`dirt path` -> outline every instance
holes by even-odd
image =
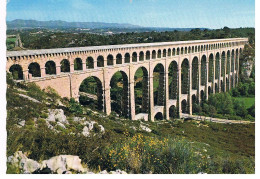
[[[185,118],[190,118],[195,120],[204,121],[209,121],[217,123],[233,124],[251,124],[256,122],[247,121],[239,120],[230,120],[217,118],[209,117],[202,116],[192,115],[186,114],[182,114],[182,117]]]

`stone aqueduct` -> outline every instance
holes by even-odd
[[[89,77],[95,77],[99,83],[99,90],[98,98],[100,105],[100,109],[104,111],[108,116],[111,112],[110,85],[111,79],[116,72],[121,72],[124,78],[124,115],[133,120],[144,119],[154,121],[155,115],[161,113],[165,119],[169,119],[170,107],[176,107],[180,117],[184,113],[192,114],[192,102],[195,98],[199,101],[203,99],[207,99],[210,93],[223,92],[232,88],[238,83],[239,67],[239,56],[248,40],[247,38],[234,38],[230,39],[221,39],[171,42],[136,44],[132,44],[105,46],[66,48],[37,50],[13,51],[7,52],[7,60],[6,71],[14,72],[14,66],[21,68],[22,77],[19,79],[28,82],[34,82],[42,88],[52,87],[63,97],[79,99],[79,87],[83,80]],[[135,73],[140,67],[143,72],[143,85],[144,83],[142,102],[142,110],[137,114],[135,110]],[[156,66],[159,71],[159,84],[158,101],[154,102],[153,73]],[[55,65],[56,69],[50,72],[47,63]],[[38,70],[39,74],[32,73],[30,66],[34,62],[34,70]],[[81,66],[78,69],[74,64],[77,60]],[[62,67],[67,63],[67,68]]]

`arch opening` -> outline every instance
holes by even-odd
[[[184,59],[181,66],[181,90],[182,94],[188,94],[189,92],[189,84],[190,86],[189,77],[189,63],[188,59]]]
[[[113,54],[112,56],[111,54],[107,56],[107,66],[112,66],[114,62],[113,61]]]
[[[13,79],[16,80],[23,80],[23,71],[21,66],[17,64],[12,65],[9,69],[9,72],[12,73]]]
[[[178,113],[177,109],[173,104],[169,109],[169,117],[172,119],[178,118]]]
[[[157,120],[163,120],[163,114],[160,112],[159,112],[155,115],[154,119]]]
[[[52,75],[56,74],[56,65],[54,61],[48,61],[47,63],[46,61],[45,68],[46,75]]]
[[[61,66],[61,72],[67,73],[65,72],[70,72],[70,64],[69,60],[65,59],[63,59],[60,64]]]
[[[193,89],[197,90],[199,86],[199,63],[198,63],[199,61],[197,57],[194,57],[192,63],[192,89]]]
[[[104,110],[104,106],[103,93],[102,84],[99,78],[92,76],[83,80],[79,88],[79,92],[80,96],[79,97],[79,101],[81,105],[85,105],[91,108],[92,109],[101,111]]]
[[[132,57],[132,62],[137,62],[137,53],[135,52],[133,52]]]
[[[92,57],[88,57],[86,60],[86,68],[89,69],[94,69],[94,59]]]
[[[130,55],[131,54],[127,53],[125,55],[125,63],[130,63]]]
[[[102,56],[98,56],[97,61],[97,67],[104,67],[104,57]]]
[[[29,73],[33,76],[31,77],[41,77],[41,72],[40,65],[38,63],[34,62],[32,63],[28,66]]]
[[[77,71],[83,70],[82,60],[80,58],[76,58],[74,61],[74,70]]]
[[[121,54],[117,54],[116,59],[116,64],[122,64],[122,55]]]
[[[165,80],[164,75],[164,66],[160,63],[156,65],[153,71],[153,85],[154,101],[154,105],[160,106],[164,106],[165,97],[165,93],[164,81]]]
[[[169,99],[177,99],[178,97],[178,66],[176,61],[173,61],[169,66],[168,72],[168,76],[169,86],[168,85],[169,93]]]
[[[134,90],[135,94],[135,112],[136,114],[141,113],[148,113],[149,107],[149,96],[148,81],[149,77],[148,76],[148,72],[146,68],[142,67],[139,67],[135,73],[134,80],[135,78],[135,86]]]
[[[118,114],[120,116],[127,118],[129,117],[129,107],[128,109],[129,103],[129,91],[128,78],[126,73],[122,71],[117,71],[112,77],[110,81],[110,90],[111,106],[111,110]]]
[[[206,85],[207,74],[206,57],[207,56],[203,55],[201,61],[201,85]]]
[[[210,82],[214,82],[214,60],[213,62],[214,57],[213,54],[210,54],[209,59],[209,65],[208,66],[209,70],[208,68],[209,75],[208,73],[209,78],[208,81]]]

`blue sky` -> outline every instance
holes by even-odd
[[[241,27],[255,27],[255,0],[8,0],[7,9],[7,20],[22,19],[49,20],[63,20],[67,21],[94,22],[127,23],[149,27],[181,27],[179,28],[192,27],[220,28],[227,26],[232,28]]]

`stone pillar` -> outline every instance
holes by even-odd
[[[86,71],[87,67],[86,69],[86,61],[82,63],[82,70],[85,71]]]
[[[215,67],[216,69],[215,62],[216,64],[215,55],[213,58],[213,75],[212,88],[212,93],[215,94],[215,89],[216,91],[215,86]]]
[[[153,86],[153,72],[150,71],[149,83],[150,85],[149,84],[150,90],[149,94],[150,92],[150,119],[153,123],[154,119],[154,101]]]
[[[60,75],[61,71],[61,66],[56,66],[56,75]]]
[[[70,73],[74,73],[74,64],[70,64]]]
[[[104,86],[105,102],[104,101],[105,105],[105,109],[106,115],[110,115],[111,113],[111,109],[110,94],[110,80],[108,76],[106,76],[107,73],[108,75],[107,70],[105,67],[103,70]]]
[[[94,60],[94,69],[95,69],[99,68],[97,66],[97,60]]]
[[[238,84],[239,80],[239,69],[240,71],[239,66],[239,62],[240,52],[238,52],[237,62],[238,64],[237,63],[237,68],[236,75],[237,73],[237,78],[236,81],[237,79],[237,83],[236,86]]]
[[[178,108],[179,112],[179,117],[181,118],[182,117],[182,113],[181,104],[182,99],[181,95],[182,97],[181,88],[181,64],[178,64],[178,73],[177,71],[178,77],[178,106],[179,110]]]
[[[165,116],[166,120],[169,120],[169,104],[168,106],[169,102],[169,84],[168,77],[169,79],[168,74],[168,70],[166,67],[165,72],[166,70],[165,75],[165,81],[164,79],[165,83],[165,114],[166,112]]]
[[[219,78],[218,82],[219,92],[218,90],[219,94],[221,91],[221,87],[222,89],[221,84],[221,80],[222,66],[222,56],[220,56],[219,61]]]
[[[191,74],[192,70],[192,65],[191,63],[189,70],[189,80],[188,78],[189,82],[189,91],[188,95],[189,109],[189,114],[192,115],[192,97],[191,93],[192,89],[192,72]]]
[[[224,92],[226,92],[226,74],[227,60],[227,53],[225,53],[225,57],[224,70],[223,80],[224,88]]]
[[[130,94],[130,112],[131,120],[135,120],[135,100],[134,85],[134,81],[135,83],[134,76],[134,71],[133,66],[131,63],[129,70],[129,80],[130,92],[129,96]]]
[[[42,67],[41,70],[41,76],[43,79],[46,75],[45,67]]]
[[[206,100],[208,100],[208,86],[209,72],[209,62],[207,58],[206,63],[206,78],[205,82],[206,80],[205,87],[205,92]]]
[[[200,103],[201,99],[200,93],[201,79],[201,62],[199,59],[198,64],[198,88],[197,93],[198,103]]]
[[[25,70],[24,72],[23,70],[23,78],[26,82],[29,78],[29,70]]]

